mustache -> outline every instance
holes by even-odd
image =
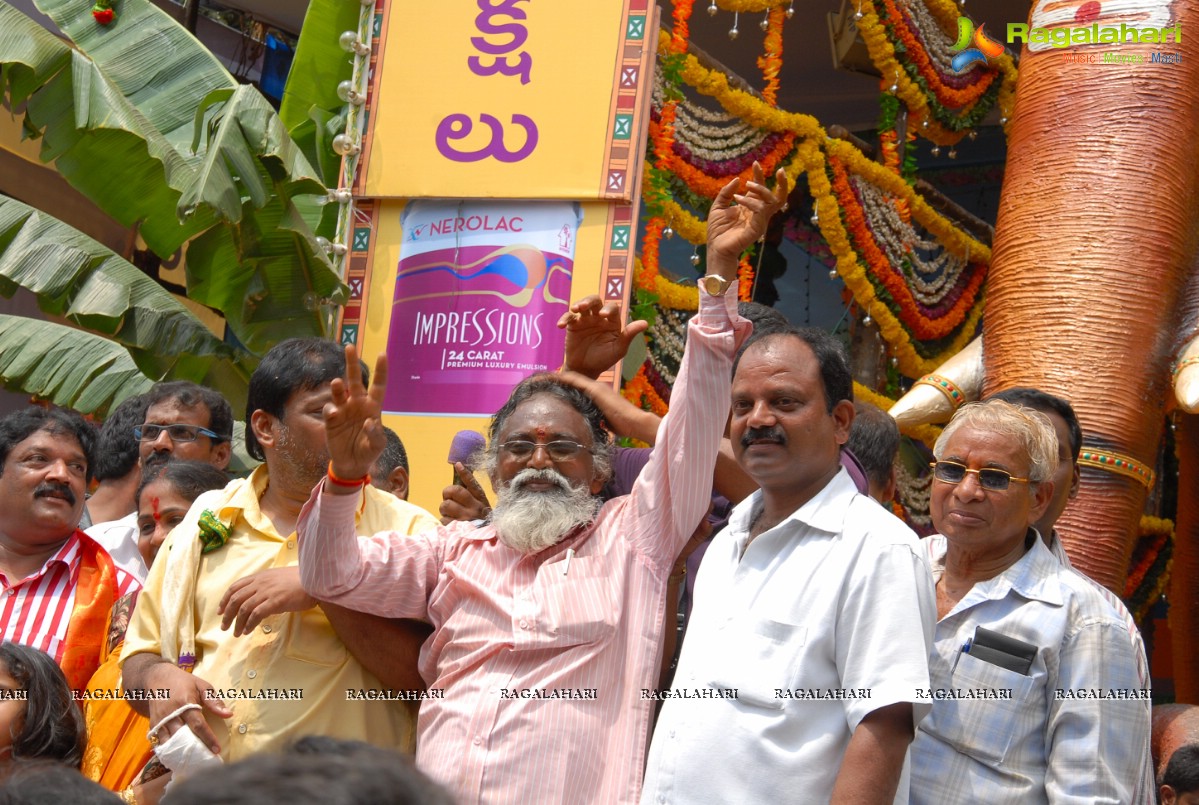
[[[743,448],[749,447],[753,442],[764,441],[770,441],[781,445],[786,443],[786,435],[782,430],[776,426],[765,428],[748,428],[740,440],[740,443]]]
[[[513,477],[509,484],[509,489],[518,490],[532,482],[549,482],[554,484],[564,491],[570,491],[572,486],[566,477],[552,468],[548,467],[542,469],[526,468]]]
[[[143,467],[149,468],[164,465],[170,461],[172,457],[171,453],[167,452],[156,452],[149,453],[142,461]]]
[[[34,498],[44,497],[56,494],[66,499],[71,505],[75,504],[77,499],[73,491],[68,485],[51,482],[44,482],[34,489]]]

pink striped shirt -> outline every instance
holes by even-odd
[[[14,584],[1,572],[0,577],[2,603],[0,607],[0,639],[43,650],[57,662],[61,660],[81,565],[82,539],[91,539],[77,529],[56,553],[37,572]],[[114,565],[118,590],[118,598],[141,587],[135,577]]]
[[[417,765],[454,791],[460,803],[636,803],[640,789],[653,702],[643,692],[655,687],[665,618],[666,580],[675,557],[707,510],[716,454],[729,406],[732,355],[750,325],[736,315],[736,291],[731,288],[721,300],[701,294],[701,311],[691,323],[681,370],[652,458],[628,496],[607,502],[592,526],[538,554],[526,557],[500,543],[492,528],[458,523],[409,538],[388,532],[366,540],[351,539],[357,495],[323,495],[319,486],[303,510],[298,527],[302,583],[315,597],[392,617],[427,618],[435,628],[421,651],[420,670],[435,696],[423,702],[418,723]]]

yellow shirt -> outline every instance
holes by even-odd
[[[295,533],[281,538],[258,505],[267,484],[266,466],[261,466],[248,478],[231,482],[226,488],[201,495],[162,546],[164,554],[183,539],[197,539],[197,523],[203,510],[209,509],[232,527],[227,544],[200,558],[192,612],[195,619],[196,661],[193,673],[213,686],[235,715],[227,720],[205,713],[228,763],[261,751],[277,751],[289,742],[310,733],[364,741],[410,753],[415,747],[415,709],[400,702],[350,700],[347,690],[378,689],[383,685],[353,658],[319,607],[267,617],[251,634],[236,638],[220,628],[219,600],[235,581],[260,571],[299,564]],[[356,518],[359,534],[372,534],[389,529],[411,535],[439,525],[428,512],[368,485]],[[168,563],[162,555],[151,568],[128,629],[120,661],[141,652],[160,654],[160,626],[163,584]]]

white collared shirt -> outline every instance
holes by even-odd
[[[729,525],[709,547],[696,582],[696,600],[674,682],[674,692],[697,696],[669,699],[662,709],[651,746],[641,803],[708,803],[827,802],[855,727],[870,712],[898,702],[911,702],[916,723],[929,709],[916,695],[928,685],[928,658],[936,615],[934,589],[925,554],[914,534],[895,517],[857,490],[844,468],[821,491],[786,520],[749,542],[750,525],[761,504],[760,490],[735,509]],[[908,802],[907,762],[894,802]],[[734,691],[737,698],[709,698],[711,692]]]
[[[137,512],[135,511],[118,519],[94,524],[85,529],[85,533],[101,545],[109,554],[116,566],[136,577],[139,583],[144,583],[149,570],[138,548],[138,535]]]

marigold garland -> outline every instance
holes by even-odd
[[[992,97],[999,106],[1005,128],[1011,120],[1018,74],[1010,55],[1004,53],[995,60],[995,65],[975,70],[981,80],[965,91],[947,85],[945,80],[928,59],[927,49],[917,39],[892,0],[881,0],[885,22],[872,0],[862,0],[857,25],[873,62],[885,80],[891,80],[897,87],[897,95],[909,110],[911,121],[920,124],[918,134],[940,145],[954,145],[965,135],[967,129],[977,124],[990,107]],[[924,3],[937,21],[943,36],[956,29],[958,11],[955,5],[952,12],[942,0],[915,0]],[[897,51],[902,51],[911,67],[910,71],[897,59]],[[992,92],[995,79],[1002,75],[999,90]],[[888,22],[897,42],[889,38]]]
[[[858,175],[910,209],[911,217],[956,257],[982,266],[990,262],[990,250],[932,209],[897,172],[866,158],[849,143],[828,138],[819,123],[811,116],[776,110],[750,94],[730,87],[726,76],[699,64],[697,58],[684,56],[680,72],[681,79],[702,94],[715,98],[727,113],[765,131],[794,133],[798,144],[783,168],[792,181],[804,172],[816,203],[820,230],[836,260],[836,268],[859,304],[878,320],[881,331],[905,374],[916,376],[927,373],[970,340],[981,316],[980,271],[952,305],[950,324],[924,325],[909,291],[900,291],[899,278],[892,276],[892,288],[883,283],[895,270],[880,271],[878,291],[868,276],[841,220],[843,211],[827,175],[827,161],[837,158],[849,172]],[[670,199],[662,202],[660,212],[683,238],[696,245],[704,240],[704,222]],[[651,231],[647,226],[647,250],[643,252],[645,288],[658,288],[656,244],[649,244]],[[931,351],[923,343],[918,350],[908,329],[913,326],[919,339],[936,341]],[[906,328],[889,306],[893,304],[908,321]],[[664,50],[671,42],[664,34],[659,44]],[[882,267],[881,255],[874,253],[874,265]],[[654,238],[662,232],[660,226],[653,228]],[[924,356],[921,351],[936,352]]]
[[[849,230],[852,243],[873,276],[879,279],[899,309],[898,317],[909,331],[921,341],[937,340],[951,334],[964,320],[979,294],[985,274],[982,270],[974,271],[952,307],[942,315],[934,319],[927,318],[919,308],[906,281],[894,268],[879,248],[864,217],[861,206],[849,184],[845,167],[839,160],[830,157],[828,162],[833,174],[833,189]]]
[[[762,95],[766,103],[773,107],[777,105],[777,95],[779,87],[779,75],[781,71],[783,43],[782,29],[786,14],[782,6],[776,6],[768,12],[766,33],[764,43],[764,53],[756,61],[757,66],[763,71],[764,83]]]
[[[935,97],[944,105],[958,109],[970,106],[979,100],[996,77],[996,73],[989,70],[974,69],[965,77],[972,82],[966,87],[961,89],[948,85],[929,57],[926,46],[920,41],[918,32],[914,32],[907,19],[899,9],[894,0],[881,0],[890,24],[890,29],[903,45],[903,53],[911,60],[919,74],[924,78]]]
[[[708,198],[714,198],[725,185],[731,180],[732,176],[712,176],[688,163],[672,148],[664,162],[664,167],[683,180],[692,191]],[[764,173],[769,176],[773,173],[780,161],[793,151],[795,138],[794,133],[787,133],[780,138],[772,150],[757,160],[762,166]],[[651,120],[649,130],[651,139],[664,138],[660,123]],[[752,163],[737,174],[739,178],[747,181],[752,178]]]
[[[738,284],[738,299],[742,302],[747,302],[752,301],[752,295],[755,275],[754,268],[749,259],[748,253],[744,253],[741,257],[739,262],[737,274]]]
[[[713,0],[711,1],[721,9],[729,12],[752,13],[761,12],[773,9],[780,9],[784,6],[790,6],[793,0]]]

